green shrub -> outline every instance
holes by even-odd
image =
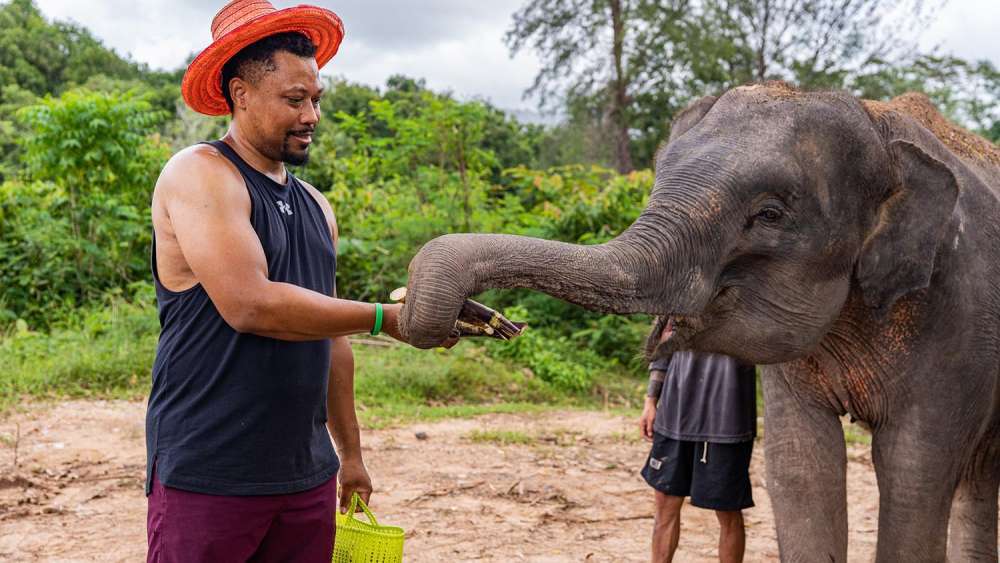
[[[100,300],[107,292],[118,292],[132,282],[149,278],[149,251],[151,238],[150,197],[158,171],[167,157],[166,147],[149,134],[163,117],[142,98],[130,93],[117,95],[76,90],[20,110],[19,116],[27,130],[22,142],[23,179],[6,181],[0,189],[0,322],[21,318],[34,328],[47,328],[75,307]]]

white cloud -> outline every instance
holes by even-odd
[[[361,0],[334,2],[327,0],[313,0],[313,4],[333,9],[345,22],[345,39],[337,56],[326,68],[324,72],[344,76],[351,81],[382,86],[390,75],[399,74],[426,79],[429,86],[437,90],[450,90],[462,98],[485,98],[504,108],[533,106],[533,102],[521,100],[521,94],[531,83],[539,64],[533,55],[525,52],[512,61],[502,39],[513,12],[520,4],[520,0],[496,0],[489,2],[470,2],[466,0],[440,0],[420,2],[401,0]],[[83,2],[76,0],[35,0],[46,17],[74,21],[88,28],[107,45],[155,68],[173,69],[182,65],[190,53],[199,51],[211,41],[210,21],[223,2],[206,3],[195,0],[110,0]],[[279,10],[295,3],[280,1],[274,3]]]
[[[390,75],[399,74],[426,79],[429,86],[438,90],[449,89],[462,98],[483,97],[506,109],[533,107],[533,101],[522,101],[521,94],[531,83],[539,65],[536,56],[526,52],[511,60],[502,39],[514,12],[524,0],[341,0],[299,0],[330,8],[343,18],[347,32],[339,55],[328,65],[326,72],[367,84],[382,85]],[[85,26],[109,46],[155,68],[172,69],[181,66],[189,54],[206,46],[211,40],[209,28],[212,16],[223,5],[223,1],[206,2],[199,0],[35,0],[46,17],[75,21]],[[937,44],[945,51],[970,59],[988,58],[1000,67],[1000,41],[995,41],[996,29],[1000,27],[1000,2],[984,0],[954,0],[941,10],[921,41],[925,49]],[[300,3],[293,0],[277,0],[278,9]]]
[[[923,37],[922,45],[926,50],[938,46],[942,51],[970,60],[988,59],[1000,68],[1000,41],[997,41],[997,32],[1000,27],[1000,2],[995,1],[961,0],[953,0],[942,9],[935,20],[929,27]]]

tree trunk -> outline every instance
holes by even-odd
[[[768,27],[770,22],[771,12],[770,0],[763,0],[762,5],[763,13],[762,15],[763,19],[760,34],[760,41],[757,56],[757,69],[756,76],[757,82],[764,82],[766,78],[767,68],[767,60],[766,56]]]
[[[627,173],[633,171],[633,166],[630,153],[630,143],[629,130],[626,115],[628,81],[624,74],[623,63],[623,54],[625,27],[624,16],[622,12],[622,0],[610,0],[613,30],[613,56],[615,75],[612,86],[610,115],[616,135],[616,152],[617,168],[620,173]]]
[[[467,172],[466,158],[464,144],[464,133],[462,133],[458,142],[458,164],[460,177],[463,189],[464,203],[463,207],[464,217],[464,230],[467,232],[471,231],[471,218],[470,187]]]

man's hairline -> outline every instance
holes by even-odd
[[[286,49],[277,49],[269,55],[268,59],[261,61],[252,61],[257,63],[267,65],[268,61],[273,68],[267,69],[263,72],[258,80],[251,80],[246,77],[235,74],[230,81],[234,79],[239,79],[255,86],[257,86],[265,74],[277,71],[278,67],[273,60],[273,56],[280,52],[284,52],[301,59],[310,59],[316,62],[315,55],[303,56],[298,55]],[[286,94],[292,87],[297,86],[302,90],[308,92],[308,89],[302,84],[297,84],[280,91]],[[233,105],[229,112],[230,118],[235,117],[236,110],[235,99]],[[319,90],[319,95],[326,94],[326,87],[321,84]],[[319,76],[319,67],[317,61],[317,79]],[[226,88],[229,88],[229,84],[225,84]]]

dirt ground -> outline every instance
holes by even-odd
[[[646,561],[652,518],[652,494],[637,473],[647,451],[631,419],[599,412],[568,412],[522,415],[491,415],[364,432],[365,456],[377,490],[371,506],[381,522],[406,528],[405,559],[409,562],[472,561]],[[142,561],[145,556],[143,402],[76,401],[33,406],[0,422],[0,561]],[[848,471],[851,562],[873,559],[877,515],[877,492],[867,447],[851,445]],[[747,511],[747,561],[776,561],[777,549],[770,502],[764,480],[763,446],[758,441],[751,469],[756,507]],[[680,549],[675,561],[714,561],[718,527],[712,512],[685,506]],[[473,439],[476,431],[509,432],[532,439],[530,444],[505,445]]]

